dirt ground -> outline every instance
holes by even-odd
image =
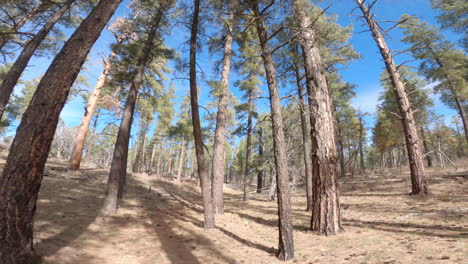
[[[65,161],[49,159],[39,197],[35,226],[35,247],[39,254],[45,256],[45,262],[51,264],[154,264],[173,263],[177,264],[234,263],[282,263],[274,257],[277,245],[277,201],[267,201],[266,194],[252,194],[250,202],[242,202],[242,193],[225,187],[225,214],[216,217],[217,229],[207,231],[202,228],[203,220],[200,192],[196,186],[157,180],[151,175],[129,175],[127,197],[116,215],[105,215],[100,212],[108,171],[87,166],[77,172],[67,170]],[[292,197],[294,226],[295,258],[291,263],[393,263],[468,263],[468,163],[465,159],[465,166],[456,171],[452,169],[432,169],[428,170],[430,187],[433,194],[428,197],[409,196],[410,184],[408,172],[393,171],[373,176],[357,176],[340,179],[342,213],[344,232],[336,236],[324,237],[307,232],[310,220],[310,213],[305,211],[305,194],[303,188],[294,192]],[[4,155],[0,159],[4,162]]]

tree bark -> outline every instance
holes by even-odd
[[[305,168],[306,188],[306,196],[307,200],[306,211],[312,211],[312,202],[313,198],[312,194],[313,192],[312,177],[312,167],[311,152],[310,154],[311,147],[310,143],[311,139],[309,119],[308,120],[306,107],[308,107],[304,99],[304,88],[302,84],[299,69],[299,63],[297,59],[295,59],[294,64],[295,74],[297,86],[299,101],[299,106],[301,121],[301,125],[303,148],[303,155]]]
[[[428,167],[432,167],[432,159],[430,154],[427,153],[429,153],[429,149],[427,141],[424,130],[424,129],[421,125],[420,130],[420,131],[424,148],[424,150],[426,157],[427,165]]]
[[[364,146],[364,125],[362,116],[360,116],[359,119],[359,149],[360,161],[361,169],[362,173],[365,173],[365,168],[364,153],[363,148],[364,150],[363,144]]]
[[[153,165],[156,149],[156,140],[153,144],[151,155],[148,167],[148,171],[147,169],[149,175],[152,175],[153,169]]]
[[[307,15],[302,1],[295,1],[295,10],[299,23],[299,35],[303,52],[310,111],[313,120],[312,125],[312,152],[313,188],[313,203],[311,223],[311,230],[323,235],[333,235],[342,231],[336,167],[337,159],[336,155],[335,132],[331,98],[329,88],[325,77],[317,40],[315,31],[312,27],[312,21]]]
[[[185,148],[185,138],[181,143],[181,149],[179,159],[178,169],[177,176],[177,181],[180,182],[181,180],[181,178],[183,167],[184,154]]]
[[[292,222],[291,211],[287,156],[283,122],[275,66],[272,52],[268,43],[268,34],[264,24],[264,15],[260,12],[258,0],[249,0],[247,1],[255,17],[255,24],[261,48],[261,55],[263,60],[267,82],[269,90],[272,125],[275,165],[276,169],[278,212],[279,247],[278,258],[281,260],[289,260],[294,258],[293,226]]]
[[[262,128],[259,128],[258,130],[259,138],[258,136],[259,143],[258,141],[259,148],[258,152],[259,158],[263,164],[264,160],[264,156],[263,141],[263,133]],[[264,182],[263,180],[265,172],[264,166],[262,164],[262,168],[258,171],[257,180],[257,193],[261,193],[263,188]]]
[[[364,17],[365,18],[379,49],[386,66],[388,72],[394,89],[397,100],[400,113],[402,117],[403,130],[404,130],[409,163],[411,174],[412,192],[410,193],[414,195],[425,194],[429,194],[429,190],[424,169],[424,163],[419,143],[419,139],[417,129],[413,115],[413,111],[411,106],[400,75],[398,72],[390,51],[380,31],[379,27],[372,17],[363,0],[355,0],[362,12]]]
[[[79,170],[83,151],[89,129],[89,126],[99,99],[103,87],[104,87],[107,77],[110,72],[112,63],[116,55],[115,52],[112,52],[105,63],[104,69],[99,78],[92,93],[90,94],[80,126],[77,134],[75,140],[71,155],[69,162],[68,168],[74,170]]]
[[[119,200],[123,197],[125,192],[128,151],[129,140],[138,90],[143,81],[145,68],[150,59],[151,48],[153,48],[156,36],[156,32],[159,26],[163,13],[164,7],[160,7],[152,22],[147,39],[144,45],[143,50],[137,61],[136,67],[133,73],[133,78],[124,109],[121,123],[119,129],[114,149],[113,157],[107,185],[103,208],[103,212],[113,214],[117,211]]]
[[[248,105],[249,109],[247,127],[247,131],[246,152],[245,168],[244,175],[244,188],[243,201],[245,201],[249,200],[249,194],[248,196],[250,181],[250,167],[251,145],[252,130],[253,106],[253,93],[250,89],[249,94]]]
[[[0,181],[0,233],[0,263],[7,264],[30,263],[39,263],[40,259],[33,250],[33,220],[36,208],[36,203],[44,169],[52,141],[58,122],[60,113],[67,99],[70,89],[78,74],[92,46],[99,36],[102,30],[122,0],[101,0],[95,8],[79,26],[54,59],[40,82],[28,108],[24,114],[11,147]]]
[[[50,31],[56,23],[62,16],[71,6],[75,0],[68,0],[57,10],[54,13],[48,20],[45,24],[24,47],[21,53],[4,78],[0,86],[0,120],[1,120],[12,92],[25,68],[32,57],[34,53],[41,43],[46,37]]]
[[[231,11],[228,19],[225,23],[225,29],[226,31],[224,47],[224,53],[221,76],[221,89],[218,104],[218,108],[216,120],[216,126],[214,139],[213,154],[212,177],[213,175],[212,184],[212,189],[211,189],[213,201],[214,214],[220,214],[224,213],[223,190],[223,179],[225,171],[225,161],[219,157],[224,156],[225,129],[226,125],[229,90],[229,84],[233,37],[232,32],[232,26],[233,12]]]
[[[94,139],[96,135],[97,125],[99,118],[101,109],[98,109],[93,124],[93,128],[90,139],[89,140],[88,145],[85,156],[85,159],[89,160],[91,158],[93,146],[94,146]]]
[[[202,133],[199,112],[197,79],[196,64],[197,41],[198,35],[200,0],[194,0],[194,8],[191,27],[190,50],[190,93],[192,116],[193,131],[195,144],[196,156],[198,167],[198,171],[202,193],[204,212],[204,229],[210,229],[215,228],[215,223],[213,205],[210,189],[210,183],[206,167],[206,163],[204,154]]]
[[[136,173],[140,173],[141,171],[141,167],[144,162],[144,158],[146,135],[148,131],[149,127],[149,121],[147,120],[144,121],[140,119],[140,129],[139,133],[137,146],[135,152],[135,157],[132,168],[132,172]]]

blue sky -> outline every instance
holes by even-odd
[[[356,96],[353,100],[353,105],[363,111],[372,114],[366,118],[366,128],[371,128],[374,123],[374,116],[379,95],[382,90],[378,78],[384,68],[384,66],[377,48],[368,31],[352,35],[351,43],[357,52],[361,54],[362,58],[351,63],[341,70],[344,80],[356,85]],[[431,8],[429,0],[380,0],[374,10],[377,16],[376,20],[397,20],[403,14],[415,15],[433,24],[437,23],[435,18],[436,14]],[[101,57],[106,57],[109,53],[109,47],[113,42],[113,36],[105,29],[94,46],[88,60],[85,65],[86,69],[83,73],[88,79],[90,91],[94,86],[97,78],[102,70]],[[332,3],[334,4],[328,9],[328,14],[337,14],[339,18],[338,22],[343,26],[354,25],[354,31],[359,32],[367,30],[367,26],[356,20],[359,11],[356,7],[354,1],[348,0],[336,0],[334,1],[324,1],[318,5],[325,7]],[[80,123],[85,103],[81,98],[72,98],[63,110],[61,116],[68,126],[76,126]],[[52,58],[43,57],[39,58],[35,57],[31,62],[22,79],[28,80],[42,76]],[[170,36],[166,36],[166,45],[177,50],[187,49],[184,43],[188,38],[187,28],[175,27]],[[219,78],[212,71],[214,60],[218,58],[208,53],[204,48],[198,56],[198,63],[203,70],[207,80]],[[406,46],[400,42],[402,35],[400,29],[394,29],[391,33],[391,39],[387,40],[391,49],[403,50]],[[439,101],[437,96],[434,96],[436,114],[443,115],[448,122],[456,112],[448,108]],[[188,80],[173,80],[178,96],[184,96],[188,90]],[[203,106],[209,101],[208,94],[210,89],[204,81],[199,79],[199,85],[201,89],[200,102]],[[129,1],[125,0],[115,14],[113,19],[127,15],[129,11],[127,7]],[[266,100],[259,100],[258,104],[259,110],[267,110],[269,106]],[[454,42],[460,37],[449,32],[443,32],[448,38]],[[403,56],[398,56],[395,61],[402,62],[409,59]],[[170,78],[181,77],[181,73],[174,73]],[[238,98],[242,97],[233,86],[234,93]],[[282,93],[284,94],[288,88],[283,86]],[[261,87],[266,95],[267,87]],[[132,134],[136,134],[137,130],[133,129]],[[66,34],[71,34],[71,30],[67,30]],[[233,73],[234,80],[238,77]],[[412,66],[418,66],[415,61]],[[434,85],[429,83],[429,87]]]

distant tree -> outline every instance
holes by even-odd
[[[73,170],[79,169],[86,139],[89,130],[89,126],[95,110],[100,99],[101,92],[106,83],[107,77],[111,72],[112,64],[116,56],[116,52],[112,51],[107,60],[103,60],[104,68],[92,92],[90,93],[83,117],[77,134],[75,139],[75,143],[73,149],[69,162],[69,168]],[[116,40],[115,46],[119,46],[130,37],[129,34],[130,27],[128,21],[122,19],[118,19],[112,26]]]

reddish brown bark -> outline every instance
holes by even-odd
[[[32,263],[39,263],[39,258],[33,250],[33,220],[36,208],[36,202],[42,179],[43,172],[59,117],[61,111],[68,97],[69,91],[79,72],[92,46],[99,36],[102,30],[122,0],[101,0],[95,8],[79,26],[54,59],[40,82],[29,106],[24,114],[11,147],[0,181],[0,263],[5,264]]]

